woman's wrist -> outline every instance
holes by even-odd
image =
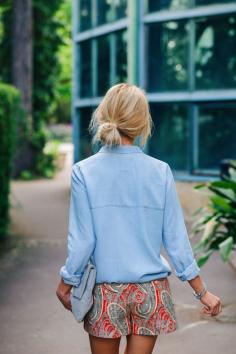
[[[201,302],[203,300],[209,295],[209,291],[207,289],[206,291],[202,296],[200,300]]]
[[[203,281],[203,284],[202,289],[198,292],[194,291],[193,294],[194,295],[196,299],[201,300],[204,295],[205,295],[207,291],[206,285]]]
[[[59,284],[60,292],[66,295],[66,294],[70,293],[72,286],[73,285],[67,284],[65,283],[62,277],[61,280]]]
[[[199,275],[196,276],[196,277],[190,280],[188,280],[188,281],[190,285],[194,291],[194,292],[198,294],[203,290],[204,286],[204,284],[206,288],[206,284],[204,283]]]

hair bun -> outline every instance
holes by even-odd
[[[92,143],[100,140],[103,144],[112,145],[122,144],[122,138],[124,136],[133,141],[137,137],[141,138],[140,144],[144,145],[149,135],[151,137],[151,129],[154,125],[151,117],[149,104],[146,95],[145,91],[137,86],[123,82],[110,87],[96,109],[92,112],[92,118],[89,124],[89,132],[91,132],[93,136]]]
[[[115,144],[113,145],[121,144],[121,137],[118,128],[117,124],[114,122],[104,122],[99,125],[97,133],[98,139],[102,141],[104,144],[111,145]]]
[[[113,129],[117,129],[117,124],[114,122],[105,122],[101,124],[100,125],[101,129],[106,129],[108,130]]]

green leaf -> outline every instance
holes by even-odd
[[[199,189],[205,187],[206,187],[206,183],[200,183],[202,184],[198,184],[193,187],[195,189]]]
[[[233,244],[233,237],[231,236],[219,244],[219,252],[221,257],[224,262],[228,261],[230,255],[232,250]]]
[[[210,256],[214,251],[215,250],[209,250],[207,251],[201,256],[197,259],[197,263],[199,267],[202,267],[207,261]]]
[[[225,211],[229,211],[233,210],[230,206],[226,201],[224,198],[217,196],[211,196],[210,200],[212,201],[214,207],[221,210]]]
[[[229,168],[230,180],[231,180],[235,182],[236,182],[236,169],[232,167]]]
[[[234,203],[236,202],[236,196],[235,198],[236,192],[235,194],[234,190],[230,189],[223,189],[217,188],[210,186],[209,185],[209,190],[213,191],[215,194],[221,197],[223,197],[223,199],[227,199]]]
[[[232,181],[215,181],[211,183],[211,186],[224,189],[231,189],[235,191],[236,191],[236,183]]]

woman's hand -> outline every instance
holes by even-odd
[[[209,315],[214,316],[218,315],[222,310],[221,299],[208,291],[207,290],[203,296],[202,296],[200,301],[204,306],[201,311],[201,312]],[[193,288],[195,292],[199,293],[203,288],[203,283],[201,279],[200,275],[198,275],[192,279],[188,280],[189,284]]]
[[[56,293],[57,296],[60,301],[67,310],[72,311],[70,297],[70,290],[71,292],[72,285],[65,284],[62,279],[61,280],[57,288]]]
[[[221,299],[208,291],[206,291],[206,292],[202,297],[200,301],[204,306],[201,312],[209,315],[214,316],[218,315],[222,310]]]

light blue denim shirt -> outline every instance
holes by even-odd
[[[198,275],[200,270],[194,257],[185,224],[182,210],[177,193],[174,179],[170,166],[165,162],[147,155],[138,145],[122,145],[114,147],[103,145],[95,154],[76,163],[72,166],[68,235],[68,253],[66,261],[60,270],[60,275],[67,284],[78,286],[85,267],[89,259],[95,264],[97,270],[96,283],[109,282],[143,282],[168,276],[172,273],[169,262],[161,253],[161,248],[163,244],[176,276],[182,281],[189,280]]]

